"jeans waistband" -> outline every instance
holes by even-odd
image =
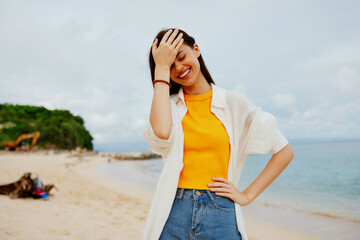
[[[208,190],[190,189],[178,188],[176,194],[176,196],[177,200],[181,201],[184,196],[191,197],[198,197],[196,198],[208,196],[213,202],[214,200],[214,193]]]

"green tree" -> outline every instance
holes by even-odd
[[[74,116],[69,110],[49,110],[44,107],[22,105],[0,104],[0,142],[7,141],[14,141],[22,134],[40,131],[41,135],[37,144],[41,148],[45,148],[72,149],[79,147],[92,150],[93,146],[92,142],[93,138],[88,130],[84,127],[84,120],[79,116]]]

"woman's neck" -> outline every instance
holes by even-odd
[[[204,94],[211,90],[212,89],[210,84],[206,81],[205,77],[201,74],[200,79],[193,84],[194,85],[188,86],[183,86],[183,90],[185,94],[190,95],[199,95]]]

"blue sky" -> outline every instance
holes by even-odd
[[[210,72],[218,86],[243,92],[253,103],[274,115],[283,134],[290,139],[360,139],[360,26],[360,1],[277,1],[204,1],[186,1],[4,1],[0,1],[0,102],[44,106],[50,109],[68,109],[74,114],[82,116],[94,139],[95,148],[102,150],[142,150],[148,148],[141,134],[144,124],[149,115],[152,96],[152,89],[147,60],[148,52],[156,33],[163,28],[178,27],[195,37]]]

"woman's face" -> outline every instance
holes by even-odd
[[[195,43],[193,48],[184,43],[180,48],[177,56],[174,62],[170,68],[170,78],[175,82],[183,86],[187,87],[191,86],[199,80],[202,74],[200,68],[200,64],[198,58],[200,55],[200,51],[198,45]]]

